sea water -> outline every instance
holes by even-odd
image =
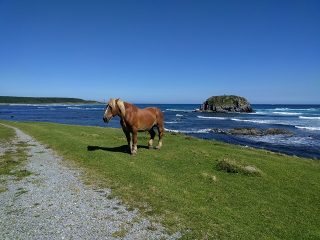
[[[320,159],[320,105],[252,105],[255,113],[207,113],[193,112],[200,105],[188,104],[152,104],[158,107],[164,112],[165,120],[165,129],[169,132],[178,132],[205,139],[213,139],[240,145],[266,149],[287,154]],[[119,119],[118,117],[113,118],[108,125],[104,123],[102,119],[106,107],[102,105],[56,105],[52,104],[44,105],[31,104],[27,105],[19,104],[8,104],[6,105],[0,105],[0,119],[19,121],[29,121],[52,122],[70,124],[120,128]],[[227,130],[233,128],[256,128],[260,129],[275,128],[285,129],[293,133],[291,135],[278,135],[256,136],[235,135],[225,134]],[[140,107],[148,107],[148,104],[136,104]]]

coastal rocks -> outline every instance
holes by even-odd
[[[292,132],[284,129],[272,128],[265,129],[251,128],[234,128],[232,129],[212,129],[212,132],[225,134],[234,135],[260,136],[273,135],[285,135],[292,136],[293,134]]]
[[[206,112],[244,112],[248,113],[253,112],[253,110],[249,102],[243,97],[232,95],[225,95],[221,96],[213,96],[207,99],[200,107],[201,108],[195,111]]]
[[[265,129],[249,128],[235,128],[229,130],[229,134],[236,135],[249,135],[256,136],[275,135],[293,135],[293,133],[289,131],[284,129],[272,128]]]

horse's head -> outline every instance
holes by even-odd
[[[117,115],[121,117],[124,117],[125,113],[125,108],[124,103],[122,100],[118,99],[113,99],[111,98],[108,103],[107,103],[105,112],[103,117],[103,121],[107,123],[115,116]]]

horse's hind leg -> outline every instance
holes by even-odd
[[[157,126],[159,137],[159,141],[157,147],[156,145],[156,149],[160,149],[162,146],[162,138],[164,134],[164,129],[163,125],[159,125]]]
[[[148,143],[148,145],[149,149],[153,148],[153,144],[154,138],[156,134],[153,128],[152,127],[149,131],[150,135],[150,139]]]
[[[133,142],[132,149],[131,153],[132,155],[137,154],[137,131],[134,130],[132,133],[132,138]]]

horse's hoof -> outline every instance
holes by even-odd
[[[162,148],[158,146],[156,147],[155,148],[155,149],[160,150]]]

